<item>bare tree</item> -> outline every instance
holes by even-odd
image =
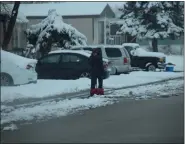
[[[12,11],[8,25],[8,26],[4,35],[3,44],[2,43],[2,47],[5,51],[8,47],[8,45],[10,41],[13,31],[16,21],[17,17],[20,4],[20,1],[15,1],[14,6],[12,10]]]

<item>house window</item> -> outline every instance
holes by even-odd
[[[120,29],[121,25],[115,24],[111,24],[110,27],[110,35],[116,35],[116,32]]]

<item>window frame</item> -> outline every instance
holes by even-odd
[[[106,48],[105,46],[105,52],[107,56],[107,57],[112,58],[119,58],[123,56],[123,55],[120,48],[114,48],[110,47]],[[118,49],[119,51],[119,56],[112,56],[108,55],[107,51],[111,49],[115,49],[114,50]]]
[[[82,55],[77,53],[63,53],[61,56],[59,64],[60,62],[60,64],[65,63],[63,64],[68,63],[76,63],[77,64],[82,62],[86,59],[83,57],[86,57]],[[80,58],[80,60],[79,62],[75,61],[77,62],[70,61],[66,62],[63,62],[63,56],[65,56],[66,55],[75,56]]]
[[[60,62],[61,58],[61,54],[59,53],[55,53],[57,54],[50,54],[41,58],[40,60],[39,58],[39,63],[42,64],[58,64]],[[47,63],[49,62],[45,63],[47,62],[41,62],[45,59],[49,59],[47,58],[51,57],[54,56],[59,56],[59,59],[57,63],[56,62],[54,63]]]

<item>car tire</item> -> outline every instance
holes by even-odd
[[[82,72],[80,76],[80,78],[90,78],[90,73],[88,72]]]
[[[13,86],[14,84],[12,77],[8,74],[6,73],[1,73],[1,86]]]
[[[148,71],[154,71],[152,72],[156,71],[156,66],[152,64],[151,64],[147,66],[146,69]]]
[[[122,74],[130,74],[130,72],[125,72]]]
[[[115,75],[119,75],[122,74],[118,72],[116,68],[116,72]]]

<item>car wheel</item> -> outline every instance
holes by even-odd
[[[8,74],[4,73],[1,73],[1,86],[12,86],[13,85],[13,81],[12,77]]]
[[[152,64],[148,65],[150,66],[147,66],[146,70],[147,68],[147,71],[156,71],[156,66]]]
[[[130,72],[125,72],[122,74],[130,74]]]
[[[116,68],[116,72],[115,75],[120,75],[120,72],[119,74]]]
[[[79,76],[82,78],[87,77],[85,78],[90,78],[90,73],[88,72],[84,72]]]

